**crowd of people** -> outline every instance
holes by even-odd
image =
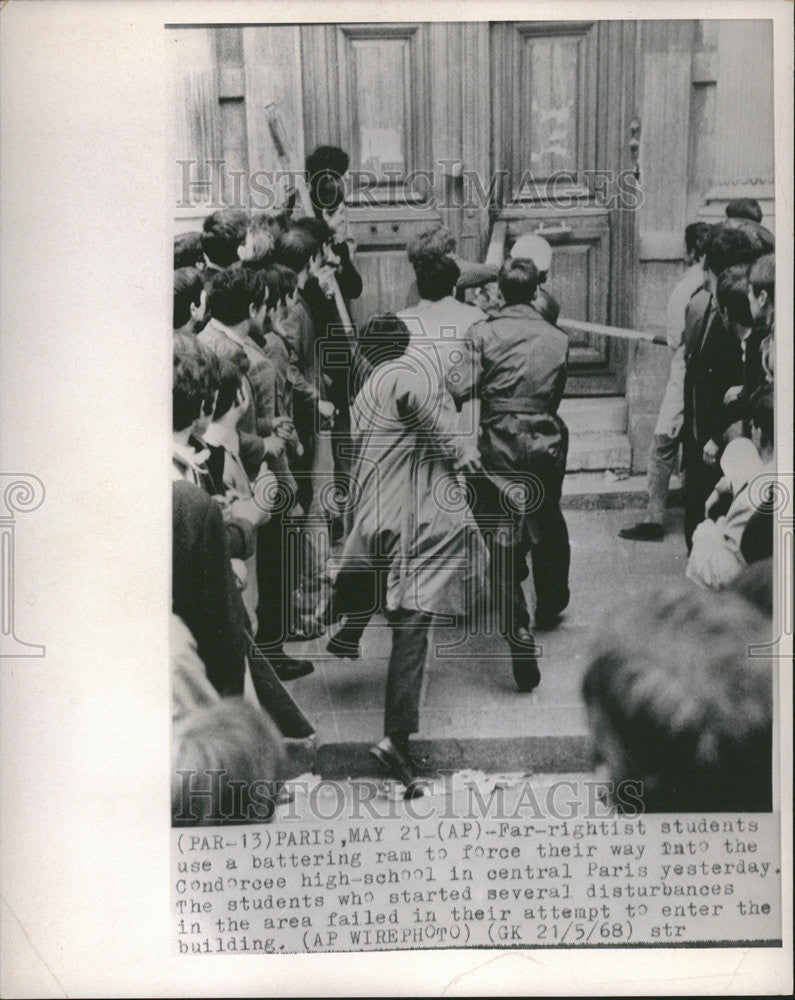
[[[681,449],[685,514],[685,539],[690,556],[686,575],[696,582],[713,589],[725,589],[750,563],[772,559],[775,503],[774,400],[775,259],[773,234],[763,225],[760,205],[752,199],[737,199],[726,207],[726,221],[710,227],[702,222],[692,223],[685,232],[687,270],[670,296],[666,334],[672,354],[670,374],[649,451],[647,520],[619,532],[626,539],[657,542],[664,537],[664,515],[670,480]]]
[[[344,201],[348,155],[336,147],[318,147],[306,161],[305,184],[280,212],[253,214],[225,208],[208,215],[200,232],[180,234],[174,242],[173,505],[174,786],[175,821],[222,822],[230,816],[269,819],[283,771],[280,685],[313,672],[313,662],[290,656],[284,645],[325,635],[329,655],[361,659],[361,634],[376,614],[384,615],[392,640],[387,676],[384,736],[370,752],[410,797],[423,793],[409,739],[419,728],[420,695],[430,627],[496,620],[519,692],[532,691],[541,681],[534,633],[555,627],[569,603],[569,537],[560,505],[569,434],[557,411],[567,382],[568,338],[556,325],[560,306],[543,286],[551,263],[551,246],[536,235],[519,236],[500,269],[459,259],[451,232],[432,225],[407,247],[415,278],[404,310],[374,316],[358,331],[349,320],[349,303],[363,292]],[[684,453],[688,576],[708,587],[726,587],[749,564],[772,554],[772,521],[762,472],[773,469],[773,243],[760,223],[730,219],[717,227],[689,226],[686,237],[691,266],[671,299],[672,372],[649,459],[650,520],[623,533],[638,540],[661,537],[665,495],[680,443]],[[198,813],[183,814],[185,775],[201,770],[242,775],[249,799],[221,780]],[[618,674],[599,681],[595,666],[586,678],[585,698],[603,724]],[[261,707],[251,704],[249,676]]]

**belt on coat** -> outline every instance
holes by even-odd
[[[545,401],[540,398],[528,397],[513,397],[515,398],[482,399],[482,404],[484,415],[512,413],[523,414],[539,414],[550,415]]]

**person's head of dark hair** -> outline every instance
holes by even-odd
[[[730,589],[737,593],[768,617],[772,619],[773,615],[774,574],[773,565],[773,556],[751,563],[730,583]]]
[[[759,255],[754,241],[751,236],[741,228],[725,223],[718,223],[711,228],[705,240],[704,249],[706,267],[717,277],[727,268],[739,264],[749,264]]]
[[[220,268],[227,268],[238,260],[238,247],[245,241],[248,222],[248,216],[245,211],[232,209],[220,209],[205,217],[201,239],[203,251],[209,261]]]
[[[324,172],[313,177],[309,185],[309,191],[310,199],[316,215],[320,216],[323,210],[334,212],[345,199],[345,183],[342,177],[332,173]]]
[[[274,255],[276,262],[282,264],[298,274],[305,268],[316,254],[322,249],[322,245],[308,228],[293,223],[278,239]]]
[[[763,811],[771,809],[772,697],[772,668],[770,658],[748,656],[749,644],[770,642],[770,622],[742,598],[728,590],[718,594],[679,580],[645,589],[607,615],[593,638],[582,686],[597,758],[606,765],[614,788],[628,781],[638,784],[638,797],[648,812]],[[622,806],[620,789],[616,804]]]
[[[341,178],[348,170],[350,161],[349,155],[339,147],[327,145],[320,145],[306,157],[305,165],[307,177],[310,183],[315,176],[322,173],[329,173]]]
[[[772,232],[761,224],[745,219],[730,219],[728,224],[746,235],[750,242],[757,257],[775,251],[775,238]]]
[[[751,327],[753,323],[748,297],[748,265],[740,264],[724,269],[718,279],[716,297],[718,306],[728,319],[742,327]]]
[[[727,218],[734,218],[747,219],[757,223],[761,223],[763,215],[761,207],[758,201],[752,198],[739,198],[729,201],[725,209],[725,214]]]
[[[697,221],[686,226],[685,231],[685,244],[687,252],[697,261],[701,258],[705,241],[710,229],[710,225],[702,221]]]
[[[242,387],[242,376],[239,367],[231,359],[220,359],[219,364],[217,391],[217,396],[215,404],[214,417],[217,420],[224,416],[235,403],[238,394]]]
[[[295,220],[293,224],[294,226],[307,232],[314,238],[320,248],[333,240],[333,233],[328,224],[323,219],[310,216],[305,216]]]
[[[427,252],[415,258],[413,263],[419,295],[422,299],[437,301],[452,294],[460,275],[460,269],[451,257],[431,252]]]
[[[178,329],[186,325],[192,319],[191,305],[199,306],[204,288],[203,278],[199,271],[193,267],[183,267],[174,271],[173,312],[173,328]]]
[[[407,256],[412,265],[427,256],[435,254],[440,256],[454,253],[456,248],[456,240],[450,230],[440,224],[433,224],[411,239],[407,246]]]
[[[173,351],[173,372],[172,393],[173,427],[174,431],[182,431],[189,427],[200,417],[207,416],[211,413],[219,375],[218,360],[214,354],[198,342],[196,338],[189,334],[176,334],[174,338]]]
[[[271,311],[276,308],[279,302],[285,300],[293,290],[297,281],[295,273],[285,266],[270,262],[259,266],[259,270],[267,287],[267,302],[268,310]]]
[[[501,267],[498,278],[498,285],[504,301],[507,305],[520,304],[530,304],[534,299],[538,285],[538,271],[532,260],[519,258],[508,258]]]
[[[285,769],[285,752],[282,738],[265,712],[241,698],[223,698],[215,704],[193,711],[174,724],[172,739],[172,771],[171,794],[172,825],[177,826],[223,825],[267,822],[272,818]]]
[[[362,356],[369,366],[374,367],[386,361],[392,360],[403,355],[409,343],[410,335],[408,328],[399,317],[393,314],[384,314],[372,317],[363,331],[359,336],[358,345]]]
[[[179,234],[174,237],[174,268],[177,269],[196,266],[204,263],[202,240],[202,233],[197,230]]]
[[[279,263],[275,263],[271,265],[274,275],[274,285],[277,290],[278,300],[282,300],[287,299],[294,290],[296,286],[297,280],[296,273],[288,267]],[[268,282],[270,288],[271,281],[269,277]]]
[[[755,296],[759,297],[762,291],[766,292],[768,301],[773,302],[775,298],[775,256],[772,252],[761,256],[753,262],[749,270],[749,282]]]
[[[275,239],[288,228],[288,220],[283,211],[271,211],[267,212],[256,212],[251,214],[249,221],[248,228],[255,232],[269,232],[273,235]]]
[[[774,388],[772,384],[766,383],[758,387],[751,395],[749,401],[749,415],[752,426],[757,428],[760,436],[760,444],[763,449],[771,449],[774,444],[775,405]]]
[[[213,317],[226,326],[235,326],[249,317],[251,304],[257,309],[261,307],[267,293],[267,285],[258,271],[241,266],[236,266],[217,273],[212,280],[208,297],[208,305]]]

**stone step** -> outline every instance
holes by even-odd
[[[593,397],[583,398],[564,399],[561,403],[559,413],[566,423],[571,435],[596,432],[613,433],[625,432],[627,428],[627,405],[624,397]]]
[[[561,505],[563,509],[578,510],[643,509],[648,500],[646,475],[638,475],[617,477],[608,470],[596,472],[574,472],[564,477]],[[679,476],[672,476],[668,497],[668,507],[680,506],[682,502],[682,488]]]
[[[610,470],[628,470],[631,466],[631,446],[626,433],[617,432],[580,432],[570,434],[567,468],[570,472]]]
[[[517,771],[536,773],[590,772],[592,765],[592,751],[585,725],[575,725],[572,732],[562,732],[557,735],[495,736],[491,738],[468,737],[448,738],[425,738],[421,735],[412,741],[412,751],[424,761],[422,774],[434,775],[466,769],[494,772]],[[341,780],[360,777],[383,778],[383,770],[369,753],[370,742],[332,742],[319,745],[311,767],[304,761],[291,763],[290,777],[309,770],[327,780]]]

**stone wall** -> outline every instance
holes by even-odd
[[[664,332],[667,299],[683,271],[684,227],[699,218],[711,222],[723,219],[726,202],[735,197],[755,197],[762,203],[765,224],[773,229],[773,144],[772,23],[764,20],[722,21],[643,21],[638,68],[641,130],[640,165],[644,200],[637,213],[639,227],[635,327],[647,331]],[[670,356],[665,347],[640,343],[630,348],[627,375],[628,428],[634,473],[645,471],[649,444],[667,379]]]

